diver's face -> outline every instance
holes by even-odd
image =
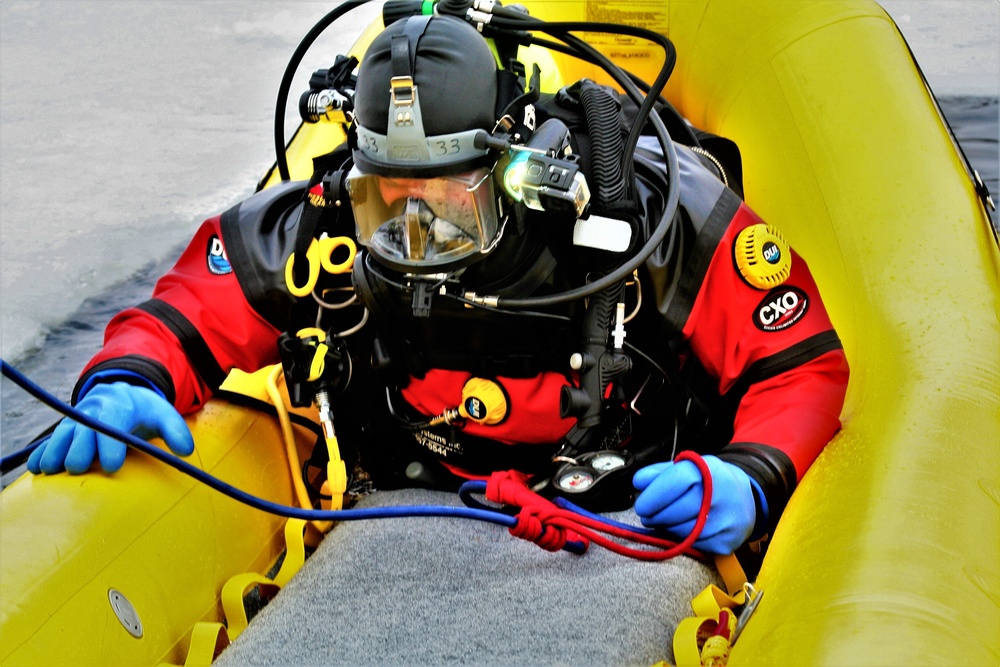
[[[391,178],[383,178],[378,181],[379,190],[386,204],[390,205],[398,201],[413,198],[425,201],[440,201],[446,194],[444,184],[440,179]]]

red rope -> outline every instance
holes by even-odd
[[[680,543],[608,524],[599,520],[562,509],[528,488],[526,475],[517,471],[498,472],[493,474],[487,483],[486,498],[493,502],[522,508],[516,516],[517,524],[509,529],[512,535],[531,541],[548,550],[555,551],[562,549],[568,541],[581,541],[586,546],[593,542],[616,553],[637,559],[650,561],[665,560],[685,553],[699,558],[703,555],[692,548],[704,528],[711,502],[712,480],[708,466],[698,454],[684,451],[676,457],[676,461],[686,460],[696,464],[702,476],[704,493],[695,524],[690,534]],[[612,538],[659,548],[655,550],[630,547]]]

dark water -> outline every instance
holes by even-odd
[[[994,203],[1000,205],[1000,186],[998,186],[998,173],[1000,166],[998,159],[998,102],[996,98],[969,97],[948,97],[938,101],[964,152],[973,166],[979,173],[992,195]],[[998,212],[994,210],[991,215],[994,226],[998,226]]]
[[[30,350],[20,358],[6,360],[48,391],[64,400],[69,397],[76,378],[86,361],[100,348],[105,324],[118,311],[148,298],[157,277],[168,269],[183,248],[177,247],[160,261],[150,264],[128,280],[84,302],[80,308],[60,325],[53,328],[40,348]],[[998,102],[996,98],[974,97],[947,97],[940,100],[941,107],[964,151],[987,185],[995,201],[1000,200],[998,144]],[[35,401],[4,377],[0,386],[0,408],[2,412],[0,423],[0,450],[5,456],[18,450],[42,430],[58,419],[58,415]],[[16,471],[4,477],[3,482],[7,483],[20,473]],[[997,225],[997,213],[993,212],[993,223]]]

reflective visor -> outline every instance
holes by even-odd
[[[419,273],[434,273],[466,265],[479,254],[489,249],[496,239],[499,225],[497,207],[493,193],[492,170],[482,167],[459,174],[424,179],[392,177],[363,173],[356,166],[348,175],[346,182],[356,223],[358,241],[370,249],[383,263],[398,270]]]

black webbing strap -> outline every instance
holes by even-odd
[[[390,51],[393,77],[408,77],[412,80],[414,71],[417,45],[432,17],[431,15],[409,17],[401,33],[392,36]]]
[[[307,200],[302,204],[293,253],[294,258],[293,275],[297,284],[302,284],[306,282],[309,272],[309,264],[306,258],[308,249],[315,238],[317,228],[325,210],[323,206],[316,206]],[[306,194],[308,198],[308,189]]]
[[[343,157],[335,152],[313,159],[314,171],[303,192],[303,203],[293,248],[294,263],[293,274],[296,284],[304,284],[308,278],[309,266],[306,255],[313,240],[319,236],[318,232],[323,216],[328,212],[329,206],[314,204],[311,195],[314,186],[322,183],[324,202],[334,202],[341,199],[341,186],[345,172],[344,168],[334,169],[331,165],[343,163]],[[339,162],[331,156],[338,155]]]

